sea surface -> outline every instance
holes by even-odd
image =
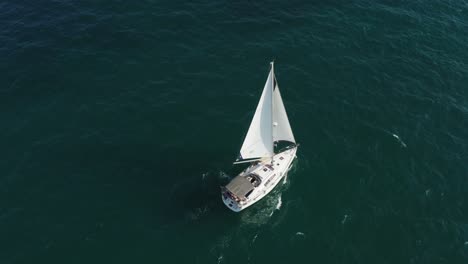
[[[90,264],[95,263],[244,263],[397,264],[468,264],[468,1],[433,0],[269,1],[132,1],[8,0],[0,2],[0,263]],[[272,61],[295,136],[299,144],[298,158],[289,174],[269,196],[245,211],[233,213],[222,204],[219,188],[243,168],[233,165],[252,117]]]

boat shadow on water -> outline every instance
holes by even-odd
[[[167,188],[164,192],[166,193],[163,198],[164,222],[184,221],[200,221],[206,216],[211,216],[208,218],[217,218],[230,213],[224,206],[221,200],[220,186],[224,185],[230,177],[224,172],[218,169],[228,162],[220,159],[219,151],[205,151],[194,153],[185,153],[182,155],[177,150],[172,158],[170,156],[165,158],[164,166],[169,170],[173,170],[170,174],[169,179],[165,179]],[[193,157],[180,163],[180,156]],[[229,157],[229,155],[224,156]]]
[[[162,147],[156,144],[127,144],[120,142],[116,144],[98,144],[94,142],[88,144],[70,145],[55,155],[65,157],[68,162],[64,165],[63,174],[68,173],[75,183],[74,188],[86,192],[91,196],[96,193],[99,197],[94,198],[99,202],[89,205],[89,209],[105,213],[105,210],[120,210],[119,214],[140,215],[146,221],[165,225],[180,221],[200,219],[202,215],[208,212],[216,214],[229,213],[223,207],[220,197],[220,187],[224,182],[225,175],[216,170],[229,162],[224,157],[229,158],[228,150],[208,149],[185,148],[181,146]],[[74,172],[67,169],[74,168]],[[186,149],[194,149],[193,152]]]
[[[97,190],[95,200],[100,202],[90,205],[87,209],[106,214],[106,210],[119,211],[119,214],[130,214],[144,218],[155,225],[170,225],[198,221],[210,223],[220,221],[232,226],[241,223],[261,224],[267,220],[278,205],[285,187],[282,183],[269,195],[262,201],[248,210],[238,214],[232,212],[225,207],[221,199],[220,186],[224,185],[242,169],[237,167],[232,167],[223,173],[219,168],[226,168],[226,164],[231,164],[230,155],[230,150],[219,149],[215,147],[193,152],[181,147],[162,148],[157,146],[134,144],[120,144],[82,144],[78,146],[68,145],[68,149],[55,154],[66,158],[69,162],[64,167],[64,171],[76,178],[74,188],[88,193],[92,190]],[[77,168],[72,172],[68,171],[68,167]]]

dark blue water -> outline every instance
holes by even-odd
[[[0,3],[0,264],[19,263],[279,263],[412,263],[468,263],[468,1],[195,1],[6,1]],[[268,73],[268,62],[276,60],[276,74],[296,139],[301,144],[297,161],[285,181],[268,197],[240,214],[231,213],[221,202],[218,188],[240,169],[231,165],[238,153]]]

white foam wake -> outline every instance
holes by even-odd
[[[281,196],[279,196],[277,205],[276,206],[276,210],[279,210],[280,209],[282,205],[282,201]]]
[[[284,176],[283,185],[286,184],[287,180],[288,173],[286,171],[286,174]]]
[[[272,216],[276,210],[280,210],[280,209],[282,205],[282,203],[281,194],[278,198],[278,199],[275,209],[271,212],[269,216]]]

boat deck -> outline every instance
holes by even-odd
[[[266,185],[266,182],[263,180],[269,180],[267,179],[272,177],[270,176],[276,172],[282,171],[284,166],[285,165],[290,162],[289,152],[285,151],[273,156],[271,160],[267,160],[259,163],[246,170],[246,174],[250,173],[254,173],[258,175],[262,179],[262,183]]]
[[[249,167],[231,181],[224,189],[222,197],[225,204],[232,210],[237,212],[242,210],[258,201],[272,190],[289,170],[291,164],[294,159],[297,148],[295,147],[277,154],[270,159],[255,163]],[[256,181],[252,183],[252,175],[255,175]]]

